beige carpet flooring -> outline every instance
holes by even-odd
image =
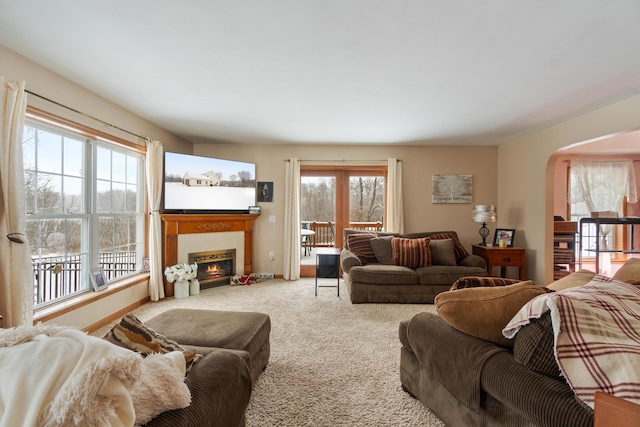
[[[148,303],[134,311],[139,318],[144,321],[172,307],[248,311],[258,311],[270,315],[272,323],[270,362],[254,387],[247,412],[247,427],[270,426],[413,426],[444,427],[443,423],[418,401],[402,390],[399,379],[400,344],[398,337],[399,322],[423,311],[435,312],[434,305],[402,304],[351,304],[344,284],[340,280],[340,297],[336,296],[336,288],[320,288],[318,297],[314,296],[314,279],[287,281],[277,279],[246,286],[225,286],[204,290],[199,295],[181,299],[167,298],[158,302]],[[319,279],[319,284],[334,285],[335,279]],[[94,334],[100,334],[108,330],[108,325]]]

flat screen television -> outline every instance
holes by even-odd
[[[170,152],[164,153],[163,212],[174,213],[247,213],[250,206],[254,206],[256,202],[256,165],[252,163],[216,158]]]

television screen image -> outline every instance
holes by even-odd
[[[194,212],[248,212],[249,206],[256,205],[256,165],[251,163],[222,159],[169,152],[165,152],[164,165],[163,211]]]

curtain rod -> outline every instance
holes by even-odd
[[[297,159],[302,162],[306,161],[317,162],[351,162],[355,163],[357,162],[361,163],[376,162],[387,162],[387,159],[381,160],[372,159],[368,160],[357,160],[337,159]],[[291,160],[289,159],[283,159],[283,161],[288,162]],[[397,163],[403,161],[400,159],[396,159]]]
[[[624,159],[611,159],[597,160],[571,159],[563,160],[563,162],[579,161],[586,162],[610,162],[623,161],[640,162],[640,160],[630,159],[626,159],[622,158]]]
[[[25,92],[47,101],[56,105],[64,108],[73,112],[101,123],[107,126],[121,131],[133,136],[146,140],[150,140],[150,138],[139,135],[114,125],[83,112],[77,110],[38,94],[25,89]]]

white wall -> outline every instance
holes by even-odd
[[[402,160],[405,222],[405,232],[456,230],[463,244],[471,251],[470,245],[479,243],[481,238],[478,232],[480,225],[471,220],[472,209],[474,204],[497,204],[497,178],[498,174],[497,147],[441,146],[363,145],[349,146],[228,144],[195,144],[194,154],[225,158],[257,163],[257,181],[272,181],[274,185],[273,202],[261,203],[262,213],[254,225],[254,272],[283,274],[284,194],[285,159],[295,157],[301,160],[320,160],[345,164],[354,159],[358,165],[394,157]],[[471,174],[473,181],[473,203],[469,204],[431,204],[432,191],[431,182],[433,174]],[[500,219],[500,206],[498,206],[499,222],[490,225],[492,234],[495,226],[505,226]],[[276,215],[276,223],[267,222],[270,215]],[[267,254],[272,250],[275,254],[275,259],[270,261]]]
[[[616,134],[640,129],[640,96],[636,96],[571,119],[546,129],[522,137],[498,147],[498,159],[500,166],[498,174],[498,203],[505,222],[503,226],[518,229],[518,242],[527,248],[528,277],[541,284],[552,282],[553,256],[554,169],[562,148]]]

